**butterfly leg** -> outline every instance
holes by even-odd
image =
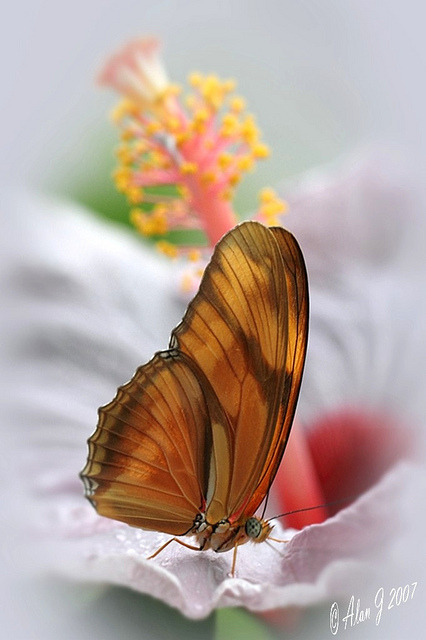
[[[236,564],[237,552],[238,544],[235,544],[233,551],[233,558],[231,572],[231,577],[235,577],[235,570]]]
[[[286,543],[290,542],[290,540],[286,540],[278,539],[268,536],[268,540],[270,540],[280,543]]]
[[[198,551],[201,549],[200,548],[186,543],[175,537],[174,537],[170,539],[165,543],[151,555],[146,559],[152,559],[155,557],[162,551],[171,543],[175,541],[176,542],[185,547],[192,550]]]

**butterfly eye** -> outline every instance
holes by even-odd
[[[254,539],[259,538],[263,530],[262,523],[259,519],[255,517],[251,517],[246,521],[245,526],[245,531],[248,537]]]

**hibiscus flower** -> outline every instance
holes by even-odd
[[[320,172],[286,193],[294,214],[286,225],[298,233],[311,273],[312,316],[309,352],[296,425],[270,500],[276,512],[314,506],[313,497],[323,497],[325,502],[365,492],[344,509],[319,512],[323,521],[309,526],[298,517],[286,531],[277,519],[274,536],[290,541],[286,544],[245,545],[238,552],[237,577],[230,577],[230,554],[196,553],[172,544],[154,560],[146,560],[168,537],[99,517],[83,497],[78,475],[86,456],[86,440],[96,423],[96,408],[113,397],[116,387],[130,377],[135,368],[168,343],[168,335],[184,313],[185,300],[174,264],[142,244],[127,231],[109,227],[78,208],[32,195],[5,197],[3,204],[6,244],[3,253],[5,349],[4,494],[4,532],[8,597],[17,598],[16,584],[28,594],[41,575],[52,574],[81,584],[122,585],[159,599],[192,619],[202,619],[216,608],[242,606],[257,612],[347,601],[353,593],[370,593],[400,577],[411,583],[421,579],[413,548],[421,548],[416,512],[425,482],[423,469],[411,452],[419,441],[415,427],[421,413],[422,331],[407,310],[418,308],[419,289],[411,274],[400,269],[396,256],[409,202],[388,197],[394,187],[383,178],[389,175],[385,165],[360,158],[339,172]],[[157,203],[155,192],[148,192],[148,209],[132,214],[138,228],[156,237],[165,226],[190,228],[201,205],[191,197],[193,169],[188,158],[152,125],[156,155],[173,155],[176,161],[175,178],[184,195],[180,216],[170,199]],[[143,100],[154,100],[153,118],[158,120],[162,99],[177,113],[175,91],[166,91],[164,73],[156,83],[149,74],[150,88]],[[215,229],[215,215],[204,217],[202,226],[210,247],[233,219],[227,195],[220,203],[220,231]],[[118,173],[118,181],[130,199],[143,201],[145,195],[134,171]],[[258,216],[280,217],[284,207],[274,193],[264,192]],[[220,183],[219,193],[233,187],[226,160],[223,174],[196,186],[197,194]],[[191,119],[212,131],[214,125],[196,113]],[[255,155],[257,133],[242,156]],[[225,89],[215,81],[213,95],[218,101]],[[195,77],[194,84],[204,96],[203,81]],[[231,120],[225,138],[235,134]],[[126,103],[126,117],[135,115]],[[388,200],[395,205],[390,218]]]

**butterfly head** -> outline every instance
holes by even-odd
[[[273,528],[268,522],[255,516],[250,517],[244,522],[240,522],[232,524],[227,519],[210,526],[206,521],[204,515],[201,514],[195,519],[193,532],[197,538],[201,549],[211,549],[217,552],[224,552],[230,550],[247,542],[252,541],[257,543],[262,542],[268,538]]]
[[[244,527],[244,531],[247,537],[252,541],[257,543],[262,542],[268,538],[273,528],[268,522],[262,519],[255,516],[252,516],[246,520]]]

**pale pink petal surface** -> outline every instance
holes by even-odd
[[[304,606],[332,598],[341,598],[353,590],[355,576],[359,589],[374,576],[376,581],[384,578],[383,564],[388,562],[389,542],[401,528],[388,511],[389,499],[400,512],[406,488],[423,477],[415,466],[403,465],[387,476],[375,489],[356,504],[320,525],[313,525],[296,534],[290,530],[286,532],[278,525],[274,534],[292,541],[286,545],[273,543],[275,550],[264,544],[241,547],[238,553],[237,578],[229,575],[233,552],[218,555],[210,552],[199,554],[175,545],[164,551],[161,556],[152,561],[145,558],[167,540],[167,536],[145,532],[116,523],[102,523],[87,509],[69,501],[62,503],[61,513],[53,511],[46,523],[53,536],[45,531],[40,543],[44,549],[43,563],[55,573],[64,573],[78,580],[124,585],[159,598],[193,618],[205,617],[216,607],[243,606],[254,611],[263,611],[279,607]],[[396,562],[392,570],[401,569]],[[58,553],[62,565],[58,568]]]
[[[90,583],[119,584],[156,596],[192,618],[204,617],[216,606],[244,606],[255,611],[333,601],[374,578],[379,586],[383,570],[397,576],[402,566],[416,567],[411,548],[403,543],[418,529],[408,497],[424,486],[424,471],[412,462],[394,468],[360,500],[321,525],[312,526],[295,535],[289,545],[278,545],[282,556],[266,545],[247,545],[238,551],[237,579],[228,578],[232,554],[195,553],[173,544],[152,562],[145,559],[165,538],[161,534],[143,532],[100,518],[84,500],[77,475],[86,460],[86,440],[96,424],[96,409],[114,395],[116,386],[129,378],[137,366],[167,344],[169,334],[185,309],[178,292],[173,266],[150,252],[125,232],[112,229],[81,212],[49,201],[21,197],[6,199],[1,207],[10,214],[6,219],[9,242],[3,253],[6,267],[1,271],[9,301],[6,316],[8,367],[4,387],[7,413],[5,422],[4,509],[12,565],[26,572],[54,574]],[[304,421],[339,402],[369,400],[398,405],[398,416],[411,407],[419,408],[416,358],[422,355],[411,326],[407,339],[407,314],[384,313],[386,305],[393,305],[395,291],[411,300],[413,293],[399,273],[348,269],[344,282],[322,284],[315,276],[312,280],[312,316],[310,350],[299,412]],[[410,346],[411,362],[401,369],[392,353],[401,338]],[[276,534],[278,538],[293,536],[277,525]],[[306,260],[315,259],[314,251],[307,247]]]

